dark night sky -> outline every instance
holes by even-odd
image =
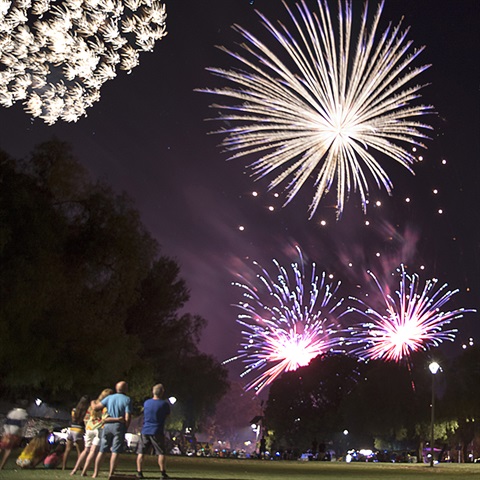
[[[308,220],[307,208],[313,185],[282,210],[280,199],[267,192],[267,181],[255,182],[244,172],[245,160],[226,162],[226,156],[218,146],[221,136],[206,134],[221,124],[203,121],[216,113],[207,107],[216,99],[193,89],[213,86],[219,81],[204,70],[210,66],[232,67],[232,60],[214,45],[232,46],[241,39],[230,27],[234,22],[268,39],[268,33],[260,27],[255,8],[271,19],[286,17],[281,0],[225,0],[167,0],[167,36],[157,44],[154,53],[142,53],[139,65],[129,76],[121,71],[116,79],[103,85],[101,100],[76,124],[59,124],[49,127],[40,120],[31,121],[19,105],[0,111],[0,147],[18,158],[27,155],[34,145],[53,136],[72,143],[77,157],[88,167],[94,177],[100,177],[119,191],[126,190],[134,199],[147,227],[162,246],[164,253],[177,258],[192,293],[187,310],[204,316],[209,322],[201,347],[221,360],[233,355],[241,338],[233,303],[239,299],[239,292],[229,285],[238,272],[250,276],[252,259],[271,269],[273,257],[286,264],[295,259],[292,247],[298,243],[306,257],[344,281],[343,295],[357,294],[355,284],[365,285],[365,269],[390,270],[403,260],[415,271],[423,264],[425,277],[437,277],[460,291],[452,305],[480,309],[480,182],[479,113],[480,3],[476,0],[387,0],[380,25],[382,33],[390,19],[395,25],[403,15],[415,46],[427,45],[416,64],[431,63],[432,67],[417,80],[430,85],[422,90],[423,102],[434,105],[438,115],[427,119],[435,128],[423,161],[415,167],[416,176],[390,163],[385,167],[395,186],[392,197],[371,187],[371,200],[382,200],[382,207],[369,210],[367,228],[356,197],[349,200],[343,218],[336,223],[332,197],[326,197],[313,220]],[[459,322],[458,343],[480,332],[480,318],[472,313]],[[354,14],[360,14],[364,2],[354,0]],[[349,260],[355,262],[353,269],[346,266]],[[255,199],[251,194],[254,189],[260,193]],[[439,188],[439,195],[432,194],[433,188]],[[374,253],[381,252],[380,262]]]

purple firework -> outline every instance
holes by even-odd
[[[242,300],[236,306],[241,310],[236,321],[243,326],[243,339],[238,355],[228,361],[242,359],[245,364],[245,369],[241,376],[255,372],[259,375],[247,384],[246,389],[254,389],[258,393],[285,371],[292,371],[309,364],[311,360],[321,354],[331,351],[345,342],[335,318],[334,312],[344,301],[335,297],[341,282],[335,284],[327,282],[325,271],[319,277],[316,272],[316,265],[312,264],[310,277],[306,277],[301,251],[297,248],[300,258],[300,264],[292,263],[290,273],[275,260],[273,262],[277,268],[275,278],[254,261],[261,273],[257,274],[258,285],[234,282],[233,284],[243,290]]]

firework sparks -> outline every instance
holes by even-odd
[[[319,277],[316,272],[316,267],[313,263],[309,280],[305,276],[303,259],[299,249],[300,265],[293,262],[291,274],[275,260],[272,261],[278,269],[275,282],[267,271],[254,262],[261,272],[257,277],[260,285],[233,283],[243,290],[243,300],[236,305],[241,310],[236,321],[243,326],[243,341],[237,356],[227,361],[242,359],[246,366],[242,377],[253,372],[262,372],[254,380],[247,384],[246,389],[254,389],[258,393],[285,371],[292,371],[309,364],[312,359],[319,355],[330,351],[343,343],[343,337],[332,319],[334,311],[341,305],[343,298],[335,303],[335,295],[340,284],[327,283],[325,272]]]
[[[49,125],[60,119],[68,122],[76,121],[86,113],[86,109],[100,99],[100,89],[104,82],[115,77],[117,68],[130,72],[139,62],[139,51],[152,51],[156,41],[166,35],[165,24],[166,16],[165,5],[156,0],[67,0],[58,5],[42,0],[13,0],[0,3],[0,106],[9,107],[18,101],[24,102],[26,111],[34,117],[40,117]]]
[[[383,2],[379,7],[369,28],[366,4],[358,35],[353,35],[351,2],[347,0],[344,6],[339,2],[339,32],[336,38],[326,0],[318,0],[318,14],[310,12],[304,1],[297,5],[299,17],[284,3],[294,26],[294,34],[281,24],[277,27],[261,14],[262,23],[277,42],[276,48],[272,49],[239,25],[233,26],[245,39],[243,54],[220,47],[243,65],[242,70],[207,69],[212,73],[232,83],[233,88],[205,89],[201,91],[231,98],[240,101],[237,105],[211,105],[224,112],[219,119],[236,125],[220,132],[228,134],[222,143],[231,153],[231,159],[251,155],[258,158],[249,166],[256,178],[277,174],[269,184],[271,190],[286,181],[286,205],[290,202],[310,176],[315,178],[315,193],[309,209],[311,219],[321,200],[336,182],[337,198],[337,216],[341,215],[350,193],[358,190],[365,213],[368,197],[367,173],[371,175],[378,187],[382,186],[391,194],[392,182],[372,151],[397,161],[413,173],[411,166],[417,159],[401,144],[411,144],[424,147],[422,140],[428,137],[422,132],[432,128],[412,119],[432,111],[430,106],[410,104],[417,98],[422,85],[403,87],[429,66],[412,68],[411,64],[423,49],[411,50],[412,42],[406,39],[408,31],[400,32],[401,23],[376,38]],[[356,47],[351,44],[354,36],[358,36]]]
[[[397,271],[400,275],[399,289],[392,295],[386,292],[372,272],[368,272],[374,280],[383,297],[385,305],[385,312],[376,310],[368,306],[365,302],[358,300],[366,310],[352,309],[367,317],[370,321],[363,324],[361,329],[352,328],[352,334],[360,336],[363,346],[352,351],[365,359],[379,359],[398,362],[408,358],[413,351],[426,350],[431,347],[436,347],[444,341],[454,341],[457,330],[453,329],[444,330],[445,326],[455,319],[461,318],[465,312],[474,312],[474,310],[460,309],[448,311],[441,310],[459,290],[449,291],[446,283],[437,289],[438,279],[427,280],[422,290],[418,274],[408,275],[403,264]]]

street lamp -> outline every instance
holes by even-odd
[[[430,467],[434,467],[434,418],[435,396],[435,376],[440,369],[440,365],[436,361],[429,363],[429,369],[432,375],[432,388],[431,411],[431,426],[430,449],[431,457],[430,460]]]

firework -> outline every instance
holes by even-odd
[[[475,310],[460,309],[443,312],[443,308],[459,290],[448,290],[448,285],[444,284],[437,288],[438,279],[427,280],[422,290],[418,274],[408,275],[403,264],[397,270],[400,276],[399,289],[395,291],[395,295],[391,295],[383,289],[373,272],[368,272],[374,280],[383,298],[385,310],[378,311],[359,300],[357,300],[365,309],[354,308],[350,309],[358,312],[367,317],[369,321],[361,325],[361,329],[353,328],[352,333],[360,339],[361,347],[357,348],[352,352],[366,359],[379,359],[398,362],[408,359],[412,352],[436,347],[444,341],[454,341],[457,330],[453,329],[443,330],[452,320],[460,318],[467,312],[471,312]]]
[[[293,262],[291,275],[276,260],[272,260],[277,269],[275,281],[267,271],[254,262],[261,272],[257,275],[258,285],[239,283],[233,284],[243,290],[243,300],[236,305],[241,310],[236,321],[245,328],[242,332],[243,340],[237,356],[228,361],[242,359],[246,367],[241,377],[254,372],[259,372],[258,376],[246,386],[247,390],[254,388],[258,393],[285,371],[292,371],[309,364],[312,359],[321,354],[329,352],[343,343],[343,338],[333,318],[333,312],[341,305],[343,298],[335,302],[335,295],[340,284],[327,283],[324,271],[319,278],[316,272],[316,265],[312,264],[310,278],[306,278],[303,259],[300,252],[300,265]]]
[[[161,39],[166,33],[165,26],[166,15],[165,6],[157,0],[67,0],[58,4],[45,0],[15,0],[0,2],[0,106],[9,107],[18,101],[23,102],[26,111],[34,117],[40,117],[49,125],[60,119],[68,122],[75,121],[86,113],[86,109],[100,99],[100,89],[104,82],[115,77],[118,69],[130,72],[139,62],[139,51],[152,51],[156,41]]]
[[[296,5],[298,16],[284,3],[293,24],[291,32],[280,23],[276,26],[257,11],[264,26],[276,41],[273,49],[238,25],[233,26],[246,40],[241,44],[243,54],[220,47],[242,65],[242,69],[232,70],[209,68],[210,72],[230,82],[234,86],[200,91],[231,98],[240,103],[233,105],[211,105],[223,112],[219,119],[235,126],[218,132],[227,134],[222,144],[231,154],[230,159],[246,156],[257,158],[250,166],[254,177],[274,176],[269,185],[269,190],[285,183],[286,197],[285,204],[289,203],[309,178],[314,179],[315,193],[309,209],[312,218],[321,200],[335,184],[337,192],[336,215],[340,216],[351,192],[358,192],[365,212],[369,193],[367,177],[371,176],[379,188],[383,186],[390,195],[393,185],[377,157],[394,159],[412,172],[411,166],[417,159],[405,148],[409,144],[424,147],[422,140],[428,138],[422,131],[432,128],[412,119],[433,110],[430,106],[410,104],[417,98],[422,85],[404,87],[429,66],[412,68],[411,64],[423,49],[412,50],[412,41],[406,39],[408,30],[401,32],[401,23],[378,36],[377,29],[383,7],[381,3],[369,27],[366,4],[359,26],[359,34],[354,33],[351,2],[347,0],[344,6],[339,1],[338,32],[336,36],[326,1],[318,0],[318,13],[311,13],[304,1]],[[359,37],[354,46],[352,37]]]

